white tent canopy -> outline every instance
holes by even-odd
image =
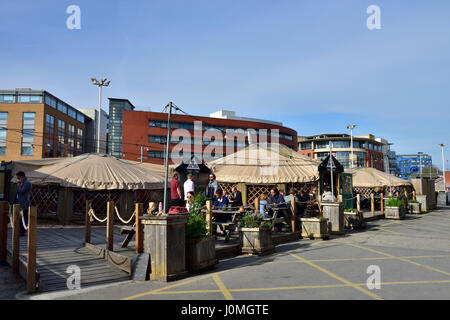
[[[64,187],[79,188],[93,190],[145,190],[163,189],[164,181],[164,177],[157,171],[137,163],[121,160],[111,156],[102,154],[85,154],[71,158],[64,158],[21,161],[14,161],[12,165],[12,169],[15,182],[15,174],[20,171],[24,171],[29,180],[35,185],[58,185]]]
[[[318,168],[320,161],[309,158],[285,146],[277,144],[253,144],[232,154],[208,163],[208,166],[216,176],[218,181],[228,183],[246,183],[261,184],[284,183],[304,183],[317,181],[319,178]]]
[[[353,178],[353,187],[372,187],[370,188],[379,187],[389,187],[389,185],[396,187],[403,186],[413,186],[409,181],[399,178],[394,175],[383,172],[374,168],[354,168],[352,169],[346,169],[345,171],[352,174]]]

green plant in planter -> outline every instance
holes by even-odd
[[[201,195],[197,195],[197,197],[192,201],[187,224],[186,225],[186,238],[193,239],[198,239],[205,238],[207,234],[206,219],[206,215],[203,213],[201,211],[206,202],[206,198]]]
[[[407,202],[409,203],[418,203],[420,202],[416,200],[412,200],[412,199]]]
[[[358,213],[358,210],[353,208],[347,208],[349,209],[345,209],[344,212],[347,212]]]
[[[386,203],[386,207],[403,207],[404,205],[404,201],[400,199],[392,198],[390,198]]]
[[[254,228],[271,229],[273,224],[269,221],[264,221],[264,219],[263,215],[254,213],[246,213],[241,219],[239,225],[240,228]]]

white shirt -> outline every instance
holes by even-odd
[[[330,192],[332,191],[329,191],[325,193],[322,199],[322,201],[336,201],[336,197]]]
[[[186,201],[187,199],[187,193],[190,191],[194,191],[194,182],[192,180],[188,179],[189,180],[186,180],[183,186],[185,198]]]

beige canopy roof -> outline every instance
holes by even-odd
[[[319,176],[318,168],[320,161],[304,156],[285,146],[277,144],[253,144],[232,154],[208,163],[208,166],[216,176],[219,182],[234,183],[248,183],[261,184],[284,183],[300,183],[313,182],[318,180]]]
[[[23,161],[14,161],[12,165],[13,175],[19,171],[24,171],[31,182],[35,185],[45,185],[54,184],[66,187],[80,188],[92,190],[136,190],[145,189],[150,190],[163,188],[164,180],[163,176],[156,172],[137,163],[121,160],[111,156],[102,154],[86,154],[71,158],[65,158]]]
[[[394,175],[383,172],[374,168],[354,168],[344,170],[348,173],[352,173],[353,177],[353,187],[384,187],[389,186],[389,175],[390,177],[390,185],[395,187],[404,186],[410,186],[412,185],[409,181],[399,178]]]

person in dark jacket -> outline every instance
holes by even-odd
[[[234,207],[241,207],[243,204],[242,197],[242,193],[238,190],[237,190],[236,186],[233,186],[232,189],[231,199],[229,199]]]
[[[206,188],[206,190],[205,195],[207,199],[214,199],[215,195],[215,193],[219,187],[219,185],[216,179],[216,177],[212,172],[209,177],[209,181],[210,180]]]
[[[14,204],[19,204],[21,209],[23,212],[23,220],[26,225],[28,225],[28,212],[30,204],[30,200],[32,188],[32,184],[27,178],[24,172],[20,170],[16,175],[18,182],[16,193],[14,201]],[[25,226],[24,226],[21,218],[20,227],[20,236],[24,236],[26,232]]]
[[[276,187],[272,189],[271,188],[269,199],[269,205],[276,208],[287,208],[284,197],[283,196]],[[281,232],[282,227],[282,223],[275,223],[274,226],[278,231],[279,232]],[[279,214],[278,216],[279,218],[283,216],[283,214]],[[273,214],[273,210],[269,210],[272,211],[272,216]],[[269,214],[271,214],[270,211]]]

